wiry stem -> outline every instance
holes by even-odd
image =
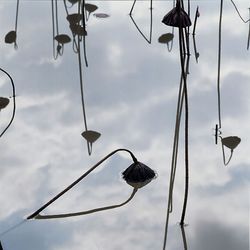
[[[12,78],[8,72],[1,68],[0,67],[0,71],[1,71],[6,74],[9,78],[11,82],[12,90],[13,105],[13,109],[11,118],[8,124],[5,129],[1,132],[0,137],[0,139],[3,135],[8,129],[11,125],[13,121],[15,116],[16,106],[16,102],[15,98],[16,94],[15,91],[15,87],[14,82]]]
[[[131,201],[134,196],[136,193],[138,189],[136,188],[134,188],[130,196],[125,202],[115,205],[103,207],[93,209],[80,212],[70,213],[62,214],[46,215],[42,215],[38,214],[35,218],[36,219],[54,219],[70,217],[79,216],[85,215],[102,211],[116,208],[120,207],[126,204],[130,201]]]
[[[110,153],[97,163],[87,171],[71,184],[62,191],[49,201],[36,211],[27,217],[27,220],[31,219],[37,216],[43,210],[54,202],[64,194],[74,187],[77,184],[84,178],[88,175],[102,163],[111,156],[119,151],[124,151],[128,152],[131,156],[134,162],[137,162],[137,160],[135,156],[134,156],[132,152],[126,149],[117,149]]]
[[[189,156],[188,149],[188,114],[189,116],[188,107],[188,101],[187,82],[185,68],[185,64],[183,56],[184,53],[183,48],[184,40],[183,29],[179,27],[179,47],[181,64],[181,68],[183,80],[184,95],[185,107],[185,190],[183,208],[181,218],[180,225],[184,225],[184,222],[187,204],[188,195],[189,183],[189,159],[188,154]],[[187,47],[188,45],[190,43],[187,43]]]

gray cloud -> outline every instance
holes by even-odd
[[[244,250],[249,248],[249,243],[248,232],[243,229],[238,227],[236,228],[228,226],[215,221],[200,221],[196,226],[195,231],[194,229],[195,238],[191,245],[191,249],[196,250],[200,249],[207,250],[211,249],[220,250],[228,249],[229,250],[236,250],[234,249]]]
[[[65,47],[64,55],[57,61],[52,60],[52,32],[50,10],[50,3],[24,1],[20,7],[20,17],[18,38],[19,50],[15,51],[8,45],[0,43],[3,56],[1,65],[13,75],[17,89],[17,116],[12,127],[1,140],[0,148],[1,174],[1,228],[6,228],[53,196],[110,151],[118,147],[127,147],[133,150],[140,160],[157,171],[160,177],[138,192],[133,201],[124,208],[79,218],[60,221],[36,221],[27,223],[1,238],[4,248],[13,250],[32,249],[60,250],[69,249],[75,250],[118,249],[146,250],[161,249],[165,216],[168,181],[178,85],[180,71],[177,38],[176,33],[173,50],[170,54],[165,47],[157,42],[159,36],[170,29],[161,23],[161,18],[173,4],[169,2],[154,2],[153,42],[150,46],[140,37],[127,16],[131,3],[100,3],[100,11],[108,11],[111,17],[105,20],[91,18],[88,24],[87,49],[90,68],[83,68],[85,101],[89,128],[101,132],[102,136],[93,146],[93,156],[87,157],[86,143],[80,134],[83,130],[77,58],[70,45]],[[232,225],[238,225],[245,220],[248,208],[245,204],[244,193],[238,192],[247,186],[247,158],[242,154],[240,165],[235,157],[234,164],[228,171],[217,167],[222,165],[221,156],[210,142],[211,132],[210,128],[217,119],[216,88],[217,29],[218,9],[217,3],[200,3],[202,12],[197,28],[197,44],[200,54],[199,65],[191,55],[189,83],[190,97],[190,127],[191,181],[192,192],[188,213],[190,222],[187,233],[191,250],[205,250],[244,249],[247,245],[245,228],[237,227],[234,233]],[[238,122],[243,124],[241,133],[245,135],[244,148],[248,148],[248,112],[249,102],[247,96],[248,90],[247,55],[242,47],[232,50],[232,44],[241,43],[245,38],[245,32],[236,33],[228,33],[224,36],[222,85],[223,103],[223,117],[228,128]],[[120,178],[120,173],[131,163],[127,156],[120,154],[115,156],[101,168],[45,212],[68,211],[115,203],[126,198],[131,190]],[[179,219],[183,196],[182,150],[180,150],[175,196],[176,211],[171,216],[169,246],[174,250],[182,249],[181,234],[175,224]],[[210,206],[213,199],[221,201],[220,206],[224,207],[231,202],[230,208],[224,213],[225,221],[229,221],[230,225],[217,223],[212,220],[195,224],[203,216],[196,211],[203,211]],[[7,4],[1,9],[2,35],[10,29],[10,13],[14,13],[14,3]],[[148,31],[148,19],[143,17],[150,3],[141,1],[134,15],[144,31]],[[61,32],[69,32],[63,13],[60,17],[64,24],[59,27]],[[0,91],[8,94],[7,84],[0,85]],[[234,203],[230,201],[229,191],[238,197]],[[220,215],[222,210],[213,205],[213,212]],[[236,208],[240,211],[235,218],[232,214]],[[227,30],[232,26],[225,21],[224,26]],[[192,1],[193,14],[197,3]],[[7,113],[7,109],[0,116],[1,120]],[[244,206],[236,206],[242,202]]]

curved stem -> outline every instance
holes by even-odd
[[[137,24],[131,14],[130,17],[133,23],[138,31],[141,35],[146,41],[147,43],[151,44],[152,36],[152,9],[150,9],[150,32],[149,39],[145,36]]]
[[[116,208],[120,207],[126,204],[130,201],[131,201],[134,196],[136,193],[138,189],[136,188],[134,188],[129,198],[124,202],[119,204],[103,207],[93,209],[80,212],[70,213],[62,214],[46,215],[42,215],[38,214],[34,219],[54,219],[70,217],[85,215],[102,211]]]
[[[47,207],[55,201],[60,197],[67,192],[77,184],[84,178],[88,175],[102,163],[114,154],[118,152],[119,151],[124,151],[128,152],[131,156],[134,162],[137,162],[137,160],[135,156],[134,156],[132,152],[126,149],[121,148],[113,151],[106,156],[97,163],[87,171],[71,184],[62,191],[49,201],[36,211],[27,217],[28,220],[33,218],[36,216]]]
[[[250,22],[250,19],[244,20],[239,11],[236,5],[233,0],[231,0],[231,2],[233,5],[237,13],[241,20],[245,23]]]
[[[13,104],[13,109],[12,116],[8,124],[5,129],[4,129],[0,135],[0,139],[3,135],[8,129],[12,123],[14,119],[15,115],[16,108],[15,91],[15,87],[14,82],[12,78],[9,73],[1,68],[0,67],[0,71],[1,71],[6,74],[9,78],[11,82],[12,88]]]
[[[222,146],[223,160],[224,165],[227,166],[231,160],[233,155],[233,150],[231,149],[230,155],[227,161],[226,160],[224,146],[222,142],[221,144]],[[221,136],[220,138],[222,139]]]
[[[192,30],[193,37],[195,34],[196,28],[198,16],[199,16],[199,8],[197,5],[196,11],[194,23],[193,28],[193,32]]]

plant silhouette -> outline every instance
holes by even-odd
[[[185,189],[183,205],[182,213],[180,223],[183,227],[185,218],[188,197],[189,181],[189,162],[188,139],[188,126],[189,122],[188,97],[187,76],[188,72],[189,58],[190,55],[189,50],[189,32],[187,29],[191,24],[190,18],[183,8],[183,2],[178,0],[175,7],[164,16],[162,22],[167,25],[174,27],[178,27],[179,33],[179,51],[181,71],[181,77],[179,89],[176,118],[174,138],[174,142],[172,154],[171,169],[169,187],[168,202],[164,236],[163,249],[167,248],[166,247],[168,226],[169,219],[169,215],[172,211],[173,207],[173,192],[175,177],[177,161],[178,153],[179,135],[179,131],[183,104],[184,104],[185,118],[184,126],[185,126],[184,138],[185,156]]]
[[[51,219],[68,217],[84,215],[101,211],[120,207],[128,203],[134,196],[138,189],[146,185],[154,179],[156,175],[154,171],[142,163],[138,162],[136,158],[132,152],[126,149],[117,149],[107,155],[72,183],[57,195],[49,201],[36,211],[27,217],[27,220],[32,219]],[[71,189],[77,184],[81,181],[101,164],[105,161],[110,157],[120,151],[124,151],[129,153],[133,161],[133,162],[123,173],[123,177],[126,182],[134,188],[130,197],[124,202],[120,204],[89,210],[75,213],[71,213],[54,215],[40,215],[40,211],[41,212],[50,205]]]
[[[15,89],[15,85],[13,80],[11,76],[8,72],[1,68],[0,67],[0,71],[4,73],[9,79],[11,84],[12,90],[12,91],[13,109],[11,118],[9,122],[2,132],[0,134],[0,138],[2,137],[9,128],[13,122],[15,117],[16,109],[16,102],[15,95],[16,97]],[[0,110],[6,107],[9,103],[9,99],[5,97],[0,97]]]
[[[16,8],[15,25],[14,30],[9,31],[6,35],[5,38],[5,43],[10,44],[14,43],[14,48],[16,49],[18,48],[17,41],[17,28],[18,22],[19,6],[19,0],[17,0],[16,7]]]
[[[147,38],[147,37],[142,31],[137,24],[135,20],[132,15],[132,11],[130,11],[129,16],[131,20],[140,34],[146,41],[146,43],[147,41],[150,45],[152,41],[152,37],[153,21],[153,16],[152,9],[153,11],[152,4],[151,6],[150,11],[150,23],[149,38]],[[151,5],[152,3],[152,0],[151,0]],[[136,2],[135,0],[134,4]]]
[[[221,93],[220,89],[221,69],[221,59],[222,39],[222,26],[223,6],[223,0],[221,0],[220,3],[219,25],[218,40],[218,60],[217,65],[218,63],[217,78],[217,94],[218,114],[218,124],[215,125],[215,144],[219,143],[218,142],[218,137],[222,138],[221,139],[222,151],[223,158],[223,162],[225,166],[228,165],[231,160],[233,153],[233,149],[240,143],[241,139],[235,136],[233,137],[227,137],[229,138],[227,139],[221,137],[222,131],[222,127],[221,108]],[[231,140],[232,142],[232,138],[235,139],[236,137],[237,145],[233,148],[231,148],[231,152],[229,157],[227,161],[225,158],[225,152],[224,150],[225,142],[228,142],[228,139]]]

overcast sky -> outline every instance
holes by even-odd
[[[93,154],[88,156],[86,143],[81,134],[84,130],[81,103],[77,56],[72,49],[72,44],[65,44],[63,56],[54,61],[52,51],[51,1],[20,1],[17,36],[18,50],[4,43],[4,35],[14,29],[16,1],[0,1],[1,67],[9,72],[15,81],[17,109],[14,123],[0,141],[0,190],[0,230],[4,231],[22,220],[55,195],[108,153],[120,147],[130,149],[143,162],[157,172],[158,177],[138,192],[133,200],[124,207],[81,217],[44,221],[29,221],[0,237],[4,250],[84,250],[143,250],[162,249],[176,109],[180,72],[177,29],[174,38],[173,49],[169,53],[166,45],[158,43],[158,36],[173,30],[161,23],[162,18],[172,7],[172,2],[159,1],[153,2],[153,26],[152,43],[148,44],[139,33],[128,15],[133,1],[90,1],[98,6],[96,13],[108,13],[110,18],[98,19],[92,13],[87,24],[87,35],[86,39],[89,68],[83,67],[84,91],[88,129],[100,132],[101,136],[93,145]],[[196,46],[200,55],[198,65],[195,61],[192,38],[191,45],[190,72],[188,79],[190,114],[190,192],[186,217],[186,235],[189,250],[246,250],[249,246],[249,193],[250,161],[249,154],[250,142],[249,137],[250,111],[249,95],[250,67],[249,53],[246,49],[249,26],[241,21],[230,1],[224,1],[222,37],[221,86],[222,136],[239,136],[242,142],[235,150],[229,166],[223,166],[221,146],[214,143],[213,129],[218,121],[216,87],[219,1],[192,1],[191,10],[192,21],[198,4],[200,11],[196,32]],[[128,198],[132,190],[121,178],[121,174],[131,163],[129,155],[123,152],[115,155],[81,183],[44,211],[45,214],[75,212],[122,202]],[[174,196],[174,210],[170,217],[167,249],[178,250],[183,248],[181,231],[177,224],[180,219],[184,190],[183,130],[182,130]],[[133,17],[144,34],[149,38],[150,30],[150,1],[136,3]],[[59,2],[59,31],[71,36],[62,2]],[[0,96],[11,97],[10,81],[0,73]],[[12,108],[12,103],[0,113],[0,129],[4,129],[11,116]],[[249,15],[249,0],[236,0],[237,7],[246,20]],[[231,152],[226,151],[227,158]],[[69,12],[74,12],[74,6]]]

